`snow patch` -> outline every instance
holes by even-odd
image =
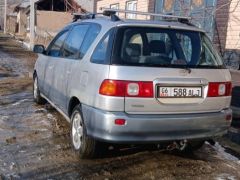
[[[10,116],[0,116],[0,120],[3,121],[7,120],[9,117]]]
[[[230,180],[236,180],[237,178],[235,176],[227,174],[228,173],[222,173],[224,174],[220,174],[214,179],[219,180],[227,180],[225,179]]]
[[[56,120],[56,119],[52,114],[48,113],[47,116],[48,119]]]
[[[211,147],[217,152],[220,157],[226,159],[226,160],[235,161],[240,164],[240,160],[236,157],[226,152],[225,148],[221,146],[217,141],[214,146]]]
[[[27,101],[29,99],[24,99],[22,100],[21,100],[12,104],[12,106],[16,106],[21,104],[23,102]]]

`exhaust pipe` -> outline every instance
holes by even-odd
[[[187,147],[188,143],[188,142],[185,138],[185,140],[178,141],[174,141],[172,144],[168,145],[166,149],[169,151],[176,150],[174,149],[182,151]]]

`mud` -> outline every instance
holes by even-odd
[[[213,146],[207,143],[198,151],[193,154],[186,154],[175,152],[167,152],[156,148],[151,145],[135,146],[118,146],[110,145],[98,159],[88,160],[80,160],[71,148],[69,133],[69,124],[50,105],[38,106],[34,104],[32,96],[32,85],[31,74],[36,55],[23,49],[13,40],[9,37],[4,36],[0,33],[0,179],[236,179],[240,179],[240,174],[239,145],[234,144],[234,149],[231,149],[232,145],[221,139]],[[223,144],[227,149],[222,146]]]

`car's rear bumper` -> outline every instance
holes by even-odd
[[[189,139],[207,139],[216,136],[220,136],[226,133],[232,121],[226,121],[226,116],[232,113],[231,109],[227,109],[220,112],[210,113],[189,114],[167,115],[137,115],[127,114],[123,112],[108,112],[90,107],[85,105],[82,105],[83,114],[88,135],[103,141],[114,142],[144,142],[155,142],[176,140]],[[115,125],[115,119],[125,119],[127,123],[123,126]]]

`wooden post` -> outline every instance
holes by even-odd
[[[5,4],[4,5],[5,9],[4,14],[4,33],[8,32],[7,31],[7,0],[5,0]]]
[[[35,0],[30,0],[30,49],[33,49],[34,45],[35,41],[34,43],[35,35]]]
[[[52,2],[51,6],[52,12],[54,9],[53,0],[50,2]]]

